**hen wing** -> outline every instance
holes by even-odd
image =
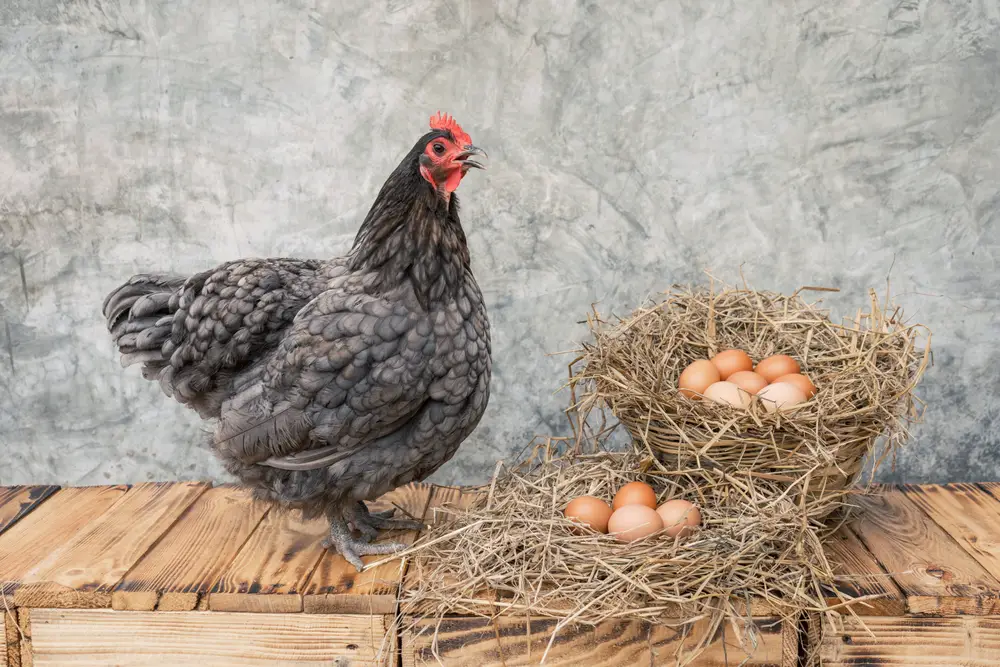
[[[465,293],[451,305],[427,312],[409,295],[391,294],[377,296],[364,293],[362,276],[349,276],[302,309],[272,357],[237,381],[239,386],[231,401],[224,405],[215,444],[222,453],[248,463],[261,463],[285,469],[312,469],[327,466],[349,456],[382,437],[408,427],[417,415],[429,410],[446,419],[474,393],[482,371],[474,362],[488,356],[488,336],[477,330],[474,320],[486,318]]]

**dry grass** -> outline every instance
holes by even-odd
[[[908,424],[920,415],[912,392],[929,362],[930,334],[919,348],[918,337],[926,328],[904,323],[899,308],[883,307],[872,290],[867,308],[842,325],[832,323],[827,313],[803,301],[797,293],[790,296],[747,289],[724,289],[719,292],[701,289],[673,289],[662,302],[638,310],[626,320],[607,324],[596,312],[588,319],[595,340],[585,345],[571,383],[580,399],[575,406],[584,414],[596,407],[607,407],[629,431],[637,445],[655,457],[665,473],[703,467],[797,484],[807,484],[810,496],[832,496],[846,491],[857,481],[865,457],[880,443],[875,469],[908,437]],[[756,397],[748,410],[738,410],[703,400],[689,400],[676,391],[678,374],[692,361],[734,348],[746,350],[755,362],[775,353],[794,356],[819,390],[813,399],[792,412],[770,414]]]
[[[594,341],[585,346],[571,381],[579,437],[569,441],[545,440],[525,461],[499,471],[468,507],[451,508],[408,552],[414,556],[401,610],[404,614],[440,618],[447,614],[546,616],[560,619],[552,638],[568,623],[626,619],[687,623],[709,617],[708,641],[722,623],[732,628],[749,656],[756,645],[752,614],[795,618],[799,613],[827,611],[833,573],[823,554],[822,537],[835,526],[844,497],[861,472],[862,459],[884,438],[883,458],[906,438],[906,421],[916,416],[912,392],[927,363],[929,347],[916,348],[916,328],[904,324],[898,311],[884,312],[872,294],[869,309],[844,326],[832,324],[826,314],[798,298],[750,290],[673,290],[662,303],[638,310],[626,320],[608,324],[595,314],[590,320]],[[793,412],[771,415],[755,400],[748,412],[683,397],[675,390],[678,374],[689,362],[729,348],[745,348],[755,360],[782,352],[796,357],[820,390],[814,398]],[[660,532],[633,544],[620,544],[612,537],[580,529],[561,514],[568,501],[584,493],[611,500],[618,487],[639,478],[656,488],[660,501],[681,496],[700,505],[703,521],[697,534],[676,540]],[[581,427],[591,410],[607,407],[634,437],[633,453],[600,452],[599,438],[583,437]],[[690,664],[699,650],[675,656],[677,664]]]

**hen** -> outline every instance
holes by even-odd
[[[404,484],[424,479],[449,459],[479,422],[488,404],[492,364],[489,321],[481,292],[474,277],[455,190],[470,168],[484,168],[472,157],[483,153],[449,115],[431,117],[431,131],[421,137],[386,181],[361,226],[349,255],[329,260],[247,259],[230,262],[189,277],[153,274],[136,275],[109,294],[102,310],[124,366],[141,363],[143,378],[158,381],[164,393],[216,423],[212,445],[228,470],[259,496],[302,511],[308,517],[326,514],[330,527],[325,546],[334,547],[360,571],[363,555],[396,553],[403,545],[372,542],[380,529],[411,528],[418,523],[393,519],[391,513],[369,513],[366,502]]]

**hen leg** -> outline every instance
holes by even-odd
[[[379,512],[369,512],[367,505],[362,501],[358,501],[357,512],[349,518],[361,532],[366,533],[365,529],[358,526],[359,523],[364,524],[378,532],[382,530],[420,530],[426,527],[423,522],[415,520],[393,518],[395,508]]]
[[[371,544],[361,539],[354,538],[348,528],[343,509],[335,506],[328,514],[330,525],[329,537],[323,540],[323,546],[327,548],[333,548],[360,572],[363,568],[363,562],[360,556],[371,555],[388,555],[404,549],[408,546],[400,543],[381,543]]]

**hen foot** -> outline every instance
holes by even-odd
[[[359,501],[357,512],[353,514],[350,520],[356,525],[360,522],[377,531],[386,530],[404,530],[408,531],[421,530],[426,527],[421,521],[406,519],[394,519],[395,508],[378,512],[370,512],[363,501]],[[364,533],[364,528],[357,528]]]
[[[373,555],[385,555],[394,553],[405,549],[407,545],[400,543],[380,543],[372,544],[360,539],[354,538],[348,528],[347,523],[342,516],[332,516],[330,520],[330,530],[329,537],[323,540],[322,544],[326,548],[333,548],[360,572],[365,568],[360,556]]]

